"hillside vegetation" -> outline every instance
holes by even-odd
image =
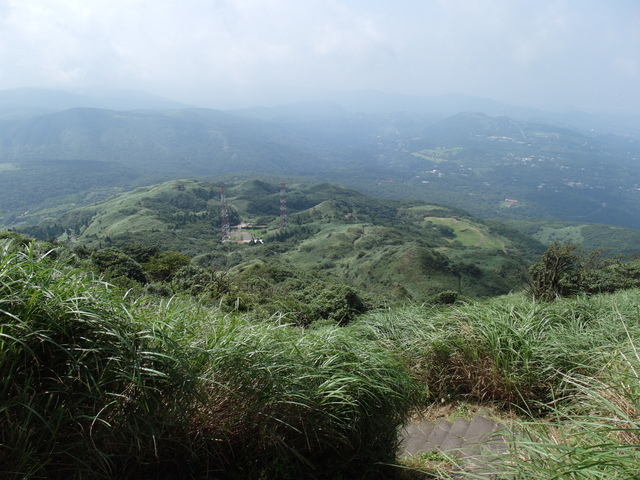
[[[231,229],[230,242],[221,242],[221,190],[219,185],[195,181],[168,182],[138,189],[92,206],[77,209],[22,231],[42,239],[51,239],[91,249],[146,244],[164,251],[176,251],[193,258],[196,265],[227,272],[232,276],[243,278],[261,270],[263,278],[294,293],[298,290],[293,282],[285,287],[285,279],[303,276],[345,284],[382,299],[424,302],[440,292],[451,291],[459,295],[477,297],[506,293],[525,285],[527,263],[545,249],[538,242],[496,223],[484,222],[460,210],[422,202],[379,200],[336,185],[293,183],[287,186],[286,201],[288,221],[285,229],[280,223],[280,185],[253,179],[231,182],[225,186]],[[275,268],[281,274],[267,274]]]
[[[425,480],[460,477],[461,464],[438,453],[400,459],[400,431],[409,420],[469,418],[479,412],[503,424],[510,440],[508,460],[497,465],[495,480],[635,480],[640,470],[640,280],[638,148],[635,139],[471,112],[446,117],[414,108],[398,114],[372,107],[363,114],[328,105],[301,105],[227,113],[168,104],[153,98],[139,98],[139,107],[164,110],[119,111],[96,108],[67,108],[76,102],[95,107],[94,99],[40,92],[35,95],[0,96],[0,208],[5,231],[0,233],[0,478],[10,480],[290,480]],[[99,106],[110,108],[124,99],[114,98]],[[508,225],[485,218],[509,219]]]
[[[587,251],[600,250],[605,254],[610,256],[621,255],[638,255],[638,247],[640,243],[640,234],[639,230],[610,225],[599,224],[555,221],[537,221],[500,219],[503,223],[521,232],[534,238],[544,244],[549,245],[555,242],[577,244]]]
[[[397,431],[412,413],[445,404],[472,413],[475,405],[485,405],[504,419],[511,408],[510,421],[519,433],[512,448],[515,457],[501,469],[501,478],[633,479],[638,470],[638,401],[640,397],[637,305],[640,293],[636,290],[539,302],[520,294],[451,306],[417,306],[371,311],[345,324],[317,323],[311,328],[301,328],[284,314],[259,316],[227,311],[189,295],[167,298],[129,293],[96,279],[88,262],[66,248],[37,243],[10,233],[0,244],[2,306],[0,324],[0,474],[6,479],[216,479],[307,478],[311,479],[432,478],[427,463],[409,468],[397,457]]]

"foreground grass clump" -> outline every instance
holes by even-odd
[[[547,479],[551,478],[596,480],[605,479],[626,479],[637,478],[640,470],[640,358],[635,337],[627,344],[602,355],[602,368],[595,377],[571,376],[566,378],[571,397],[571,402],[561,404],[545,422],[526,422],[519,426],[519,433],[513,446],[514,461],[505,472],[506,477],[525,479]]]
[[[233,472],[241,478],[349,478],[374,478],[383,464],[394,463],[398,442],[397,431],[421,399],[418,388],[400,357],[375,342],[365,341],[352,335],[348,329],[332,326],[307,330],[279,323],[276,318],[260,323],[248,317],[228,316],[212,317],[210,310],[192,302],[173,299],[169,301],[144,305],[145,314],[171,331],[180,344],[189,346],[205,400],[194,419],[192,438],[212,438],[216,440],[217,474]]]
[[[571,374],[593,375],[601,368],[601,353],[625,341],[629,335],[638,336],[640,332],[640,320],[635,306],[640,299],[640,291],[626,291],[615,294],[559,300],[551,303],[533,301],[523,295],[510,295],[483,302],[443,308],[412,307],[401,310],[371,314],[363,318],[353,327],[358,335],[384,342],[390,349],[404,353],[414,375],[427,389],[431,401],[460,400],[479,403],[492,402],[508,406],[515,405],[533,414],[541,413],[549,403],[566,394],[565,376]]]
[[[145,298],[127,306],[109,286],[93,280],[29,248],[4,243],[0,255],[0,477],[9,479],[286,478],[374,478],[380,463],[392,463],[397,445],[396,433],[418,397],[415,384],[396,355],[372,341],[364,341],[335,326],[306,331],[274,322],[258,323],[235,317],[222,317],[218,312],[188,301]]]
[[[403,352],[415,378],[425,386],[431,406],[456,402],[489,403],[511,409],[502,424],[515,425],[510,461],[501,466],[499,478],[536,480],[563,479],[636,479],[640,470],[640,377],[640,317],[637,306],[640,301],[640,290],[625,290],[617,293],[544,302],[533,301],[519,294],[493,299],[486,302],[443,308],[410,307],[400,311],[370,314],[349,327],[355,334],[369,339],[376,338],[392,350]],[[426,471],[425,467],[418,465],[414,469]]]
[[[3,245],[0,255],[0,469],[3,478],[88,478],[112,475],[125,477],[140,472],[136,465],[153,464],[159,450],[181,447],[175,441],[176,429],[185,413],[176,400],[181,396],[191,405],[195,384],[183,357],[165,354],[171,342],[157,332],[134,321],[123,305],[104,284],[88,280],[79,272],[70,270],[27,247],[22,249],[10,243]],[[172,388],[175,397],[163,392]]]

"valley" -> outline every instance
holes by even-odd
[[[97,201],[96,195],[106,196],[159,182],[193,177],[221,183],[239,174],[277,175],[285,181],[305,176],[309,181],[338,183],[375,197],[425,201],[454,206],[482,218],[599,223],[635,229],[640,228],[640,144],[629,134],[574,129],[544,116],[532,120],[530,112],[522,112],[520,119],[464,112],[448,116],[414,112],[356,112],[337,106],[303,104],[280,108],[223,112],[196,108],[179,108],[172,110],[119,111],[85,107],[3,120],[0,130],[0,154],[6,167],[0,173],[0,222],[10,228],[36,224],[48,216]]]

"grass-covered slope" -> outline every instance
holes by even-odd
[[[54,253],[38,252],[38,246],[1,242],[0,251],[0,477],[7,480],[48,479],[214,479],[307,478],[375,478],[381,463],[393,463],[398,440],[396,432],[420,396],[400,358],[375,342],[359,339],[336,327],[307,332],[291,327],[233,317],[195,303],[144,298],[128,304],[113,288],[65,265]]]
[[[525,282],[527,261],[543,250],[540,243],[498,224],[484,222],[460,210],[421,202],[379,200],[336,185],[293,183],[287,186],[288,225],[282,229],[280,221],[280,193],[278,184],[253,179],[228,182],[226,189],[231,235],[231,242],[221,242],[220,187],[214,184],[194,181],[169,182],[139,189],[92,206],[71,211],[59,218],[44,221],[37,227],[24,231],[42,238],[56,237],[62,241],[93,247],[119,246],[137,243],[153,244],[164,250],[175,250],[196,258],[200,264],[218,269],[240,271],[253,261],[266,261],[293,270],[309,272],[389,298],[423,301],[441,291],[452,291],[471,296],[487,296],[509,292]]]
[[[578,244],[587,251],[600,250],[607,255],[637,255],[640,251],[640,230],[633,229],[610,225],[587,223],[567,222],[548,220],[529,221],[525,220],[514,220],[502,219],[504,223],[534,238],[544,244],[549,245],[554,242]]]
[[[489,405],[499,417],[515,405],[508,418],[516,433],[510,461],[502,464],[498,478],[635,479],[640,465],[638,449],[640,381],[638,289],[541,303],[519,294],[453,306],[388,308],[364,315],[344,327],[324,324],[306,330],[284,322],[285,315],[264,318],[228,313],[188,298],[132,297],[71,266],[80,264],[64,247],[49,252],[44,245],[18,239],[0,242],[0,476],[11,480],[60,479],[227,479],[300,478],[334,480],[433,478],[396,466],[397,431],[412,413],[436,405]]]

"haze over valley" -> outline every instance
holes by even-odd
[[[31,0],[2,4],[0,15],[0,207],[4,226],[33,225],[46,218],[139,186],[179,178],[247,173],[273,173],[285,178],[303,175],[321,181],[336,182],[374,196],[422,200],[450,205],[482,217],[518,220],[545,219],[638,228],[638,137],[640,133],[640,6],[629,0],[606,3],[546,0],[472,2],[465,0],[393,3],[356,1],[262,2],[253,0],[160,2],[151,7],[146,0],[98,2],[87,5],[58,1]]]

